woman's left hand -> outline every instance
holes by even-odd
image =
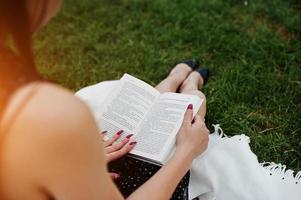
[[[125,155],[132,150],[137,142],[130,138],[134,135],[132,134],[130,134],[125,137],[122,141],[118,142],[116,142],[121,136],[123,132],[124,131],[120,130],[111,138],[105,140],[107,136],[106,135],[106,131],[104,131],[100,133],[102,137],[104,146],[104,150],[107,163],[107,164],[112,161],[117,159]],[[117,179],[121,176],[117,173],[113,173],[111,172],[109,173],[113,180]]]

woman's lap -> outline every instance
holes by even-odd
[[[109,170],[112,172],[120,173],[120,178],[115,182],[117,186],[125,198],[128,196],[140,186],[154,175],[160,168],[159,166],[138,160],[134,158],[128,157],[130,156],[126,156],[122,158],[109,164]],[[189,172],[187,172],[178,185],[171,199],[174,200],[188,200],[188,192],[189,176]]]

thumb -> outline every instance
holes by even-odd
[[[191,125],[193,118],[193,105],[191,104],[189,104],[185,113],[184,116],[183,124],[187,125]]]

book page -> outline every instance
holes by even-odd
[[[123,136],[121,139],[130,133],[134,134],[135,130],[144,118],[160,94],[158,91],[151,86],[140,80],[127,74],[126,74],[120,79],[120,83],[104,102],[103,108],[97,117],[97,120],[100,125],[102,130],[107,130],[107,137],[111,137],[120,130],[124,130]]]
[[[166,158],[171,151],[175,144],[176,139],[176,135],[182,124],[184,114],[189,104],[193,104],[194,108],[194,114],[196,114],[202,102],[202,101],[198,96],[175,93],[165,93],[160,95],[155,104],[152,108],[150,112],[140,126],[137,131],[135,137],[138,142],[133,151],[132,152],[137,155],[145,157],[164,162]]]

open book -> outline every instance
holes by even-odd
[[[160,165],[164,164],[173,153],[175,147],[176,137],[177,133],[181,126],[186,109],[189,104],[193,104],[194,114],[195,116],[203,100],[198,97],[199,96],[175,93],[166,93],[160,94],[156,89],[144,82],[132,76],[125,74],[104,101],[100,110],[97,114],[96,119],[99,126],[102,130],[106,130],[108,137],[110,137],[120,130],[124,130],[123,136],[119,139],[121,140],[128,134],[133,134],[137,142],[134,148],[130,153],[130,156]]]

